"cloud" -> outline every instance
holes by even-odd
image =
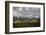
[[[28,16],[28,17],[33,16],[35,17],[36,15],[37,19],[40,15],[40,8],[28,7],[13,7],[13,16]],[[30,15],[31,16],[29,16],[29,15]]]

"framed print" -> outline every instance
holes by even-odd
[[[20,33],[24,33],[35,32],[44,32],[45,30],[45,4],[43,3],[30,2],[24,2],[12,1],[5,1],[5,33],[8,34]]]

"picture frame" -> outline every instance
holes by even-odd
[[[37,2],[5,1],[5,32],[6,34],[16,34],[16,33],[32,33],[32,32],[44,32],[45,31],[45,3],[36,3]],[[35,20],[29,20],[29,21],[32,21],[32,23],[34,22],[35,23],[35,20],[37,21],[36,18],[39,18],[40,15],[40,24],[37,24],[35,25],[34,23],[31,27],[31,24],[28,23],[31,23],[31,22],[29,22],[27,21],[29,18],[30,17],[30,19],[32,19],[29,15],[32,15],[33,17],[36,17],[36,18],[34,18]],[[28,22],[27,26],[26,26],[26,23],[24,27],[22,26],[22,24],[20,25],[20,27],[19,26],[18,27],[16,23],[23,23],[24,26],[24,21]],[[15,13],[15,17],[17,15],[17,18],[16,18],[17,20],[15,21],[15,24],[13,23],[14,22],[14,19],[13,16],[14,16],[14,13]],[[21,14],[21,15],[23,18],[21,18],[22,19],[22,21],[20,21],[20,18],[19,18],[19,20],[18,20],[18,15],[19,15],[19,17],[20,17],[20,14]],[[18,9],[21,10],[20,8],[22,8],[22,11],[20,12],[20,11],[18,11]],[[28,18],[25,20],[25,18],[24,18],[26,16],[27,17],[28,14]],[[28,24],[30,25],[28,28]],[[27,11],[26,11],[26,8],[27,8]],[[16,11],[14,12],[14,10]],[[31,9],[29,10],[29,9]],[[17,12],[15,13],[15,12]],[[19,13],[21,13],[19,14]],[[16,25],[14,26],[14,25]],[[25,10],[24,9],[25,9]],[[19,12],[19,13],[18,12]],[[17,13],[17,14],[16,14]],[[31,14],[30,14],[31,13]],[[22,14],[23,14],[23,15]],[[25,15],[24,14],[25,14]],[[23,16],[24,15],[24,16]],[[24,19],[24,20],[23,20]],[[41,23],[42,23],[42,24]],[[34,25],[34,26],[33,26]],[[22,27],[21,26],[22,26]]]

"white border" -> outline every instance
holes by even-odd
[[[14,3],[10,3],[9,8],[10,9],[9,12],[9,32],[16,32],[27,31],[32,31],[43,30],[43,5],[39,5],[29,4],[22,4]],[[13,28],[13,7],[35,7],[40,8],[40,22],[41,20],[40,24],[41,22],[40,27],[33,27],[21,28]]]

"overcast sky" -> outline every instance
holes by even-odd
[[[40,17],[40,8],[30,7],[13,7],[13,16],[23,16],[27,17],[25,16],[30,17],[36,17],[36,18]]]

